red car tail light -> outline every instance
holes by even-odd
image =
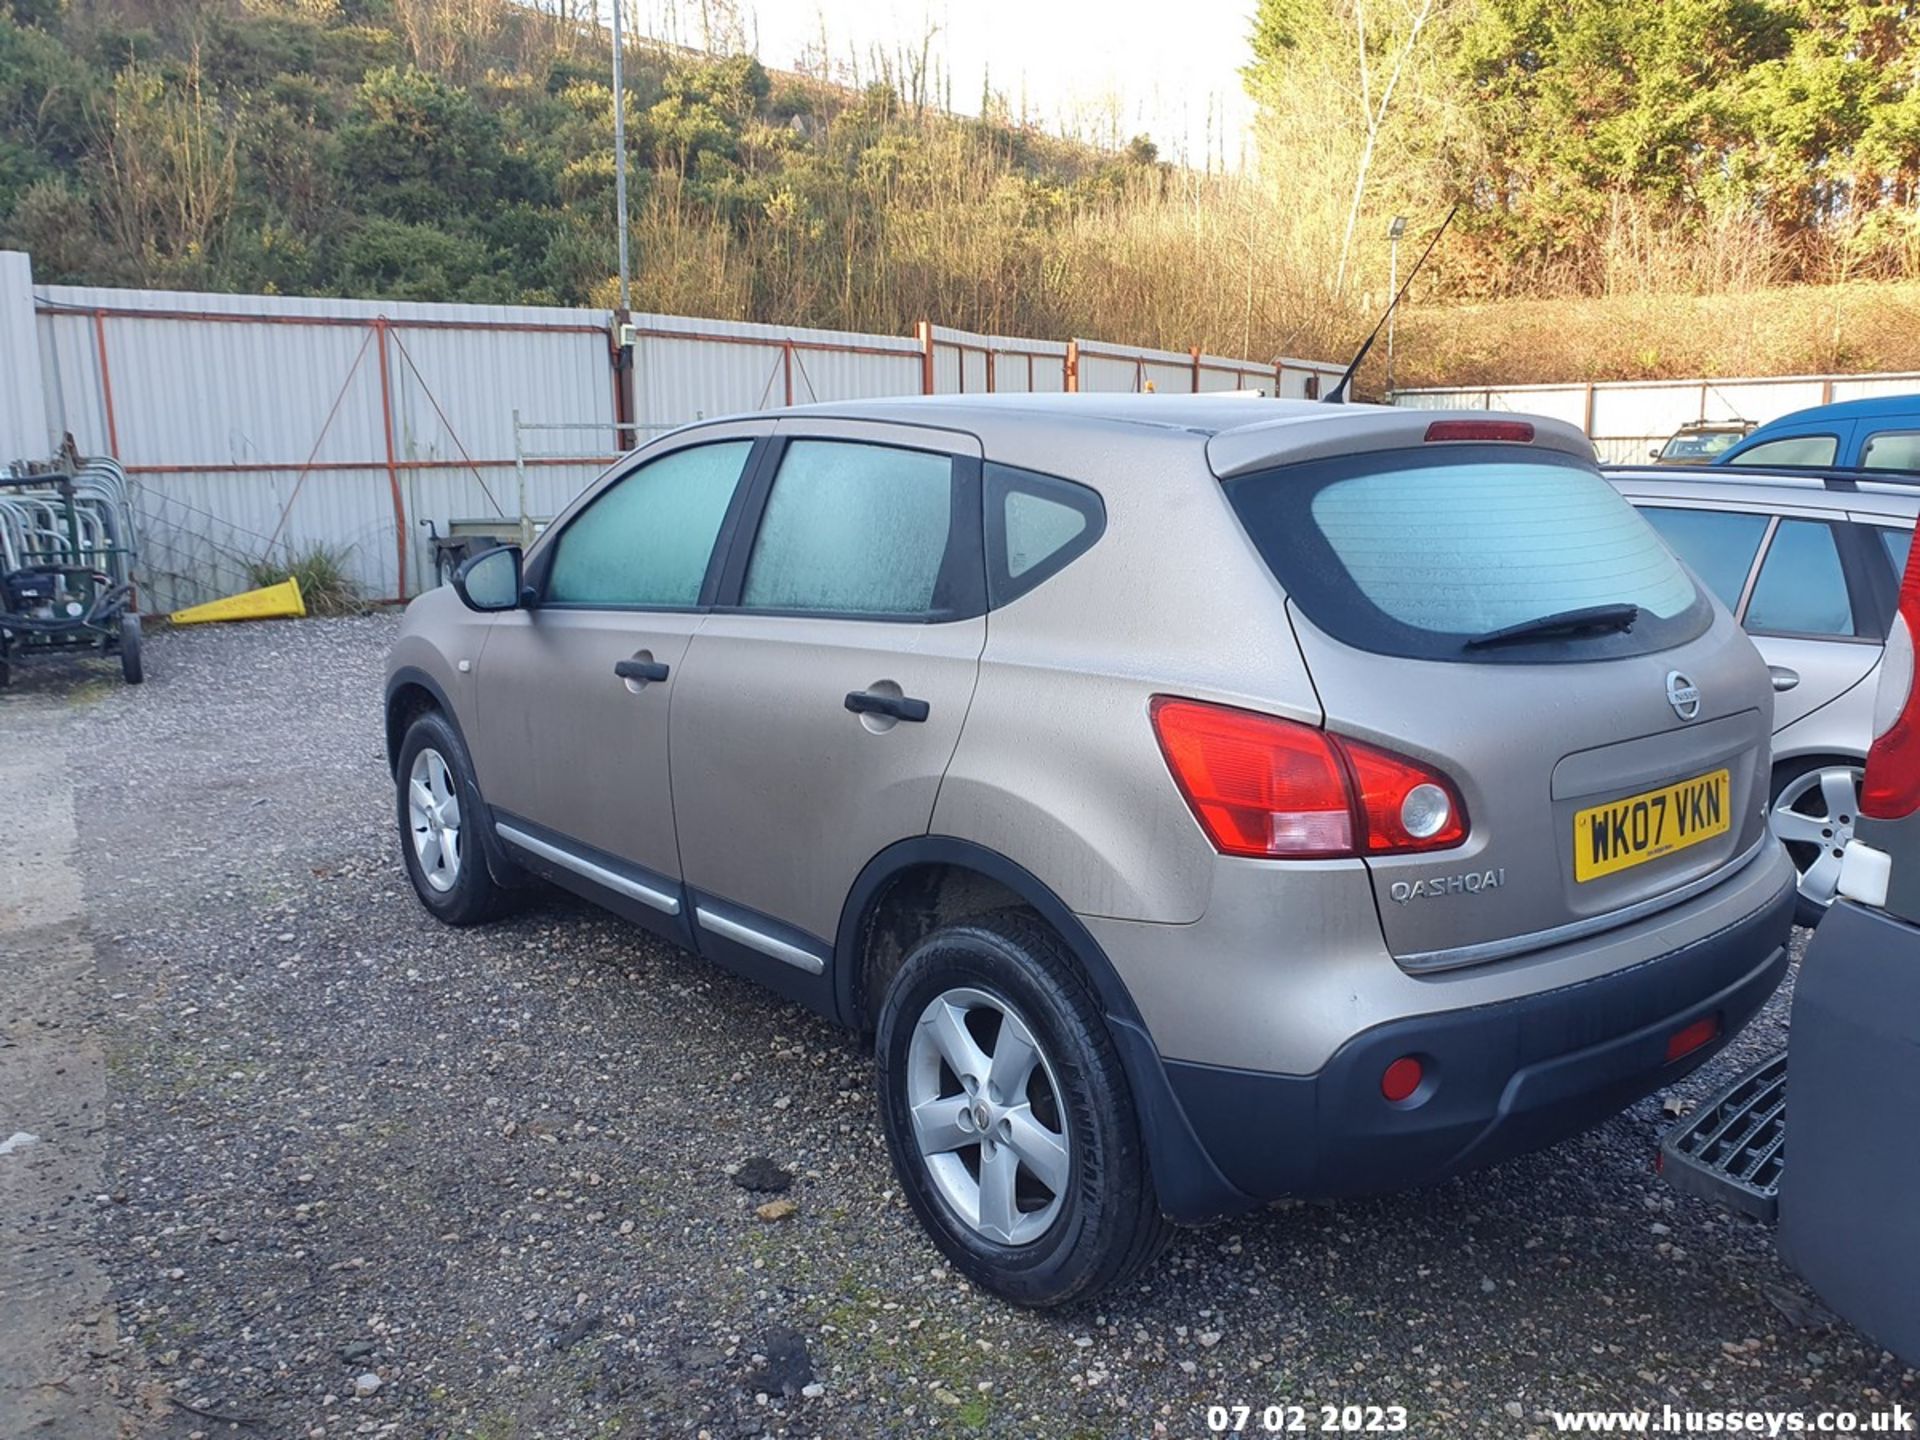
[[[1365,850],[1371,854],[1405,853],[1448,848],[1466,839],[1465,810],[1450,782],[1437,772],[1407,758],[1342,737],[1334,742],[1344,751],[1357,787],[1357,800],[1364,817]]]
[[[1878,820],[1898,820],[1920,810],[1920,692],[1916,692],[1914,643],[1916,629],[1920,629],[1920,571],[1914,568],[1915,557],[1910,549],[1907,571],[1902,580],[1897,613],[1884,650],[1874,715],[1875,738],[1869,750],[1860,800],[1861,815]]]
[[[1408,758],[1300,723],[1229,707],[1163,696],[1151,702],[1151,721],[1172,777],[1211,842],[1220,853],[1259,858],[1332,858],[1438,850],[1460,844],[1467,835],[1467,817],[1456,790],[1443,775]]]
[[[1355,830],[1344,767],[1328,736],[1317,728],[1237,709],[1159,696],[1151,704],[1151,719],[1172,776],[1211,841],[1221,853],[1259,857],[1290,856],[1300,858],[1348,856],[1354,853]]]

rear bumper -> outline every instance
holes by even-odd
[[[1219,1214],[1279,1196],[1345,1196],[1408,1188],[1544,1146],[1591,1126],[1703,1064],[1748,1022],[1785,974],[1795,892],[1790,876],[1773,897],[1727,927],[1655,958],[1582,983],[1464,1009],[1400,1018],[1355,1034],[1314,1075],[1283,1075],[1179,1061],[1162,1061],[1172,1090],[1199,1143],[1231,1190],[1210,1207]],[[1382,1097],[1380,1079],[1390,1062],[1408,1055],[1419,1057],[1429,1079],[1412,1099],[1395,1106]],[[1720,1020],[1717,1039],[1675,1061],[1667,1057],[1673,1034],[1708,1016]]]

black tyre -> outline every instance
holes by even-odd
[[[489,872],[477,826],[484,824],[485,811],[474,781],[471,764],[458,733],[441,713],[430,710],[412,721],[402,741],[396,768],[397,814],[404,862],[419,900],[438,920],[461,926],[483,922],[503,912],[507,896]]]
[[[1139,1274],[1163,1249],[1172,1232],[1159,1210],[1129,1085],[1096,1001],[1056,933],[1024,912],[1003,912],[933,933],[910,953],[890,986],[877,1023],[878,1086],[885,1133],[905,1194],[935,1242],[957,1268],[992,1293],[1025,1306],[1051,1307],[1088,1299]]]
[[[136,685],[142,683],[144,679],[142,652],[142,631],[139,616],[125,613],[120,619],[119,636],[120,660],[125,683]]]
[[[1801,926],[1816,926],[1834,901],[1842,856],[1856,829],[1864,764],[1859,758],[1831,757],[1803,757],[1775,767],[1768,825],[1782,841],[1799,874],[1795,919]]]

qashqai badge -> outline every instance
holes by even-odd
[[[1701,707],[1701,696],[1699,690],[1683,672],[1673,671],[1666,676],[1666,694],[1669,702],[1677,715],[1684,721],[1692,721],[1699,715]]]

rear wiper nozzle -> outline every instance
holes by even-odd
[[[1583,633],[1614,633],[1630,631],[1641,612],[1637,603],[1613,602],[1552,613],[1490,631],[1466,641],[1464,648],[1473,649],[1531,640]]]

